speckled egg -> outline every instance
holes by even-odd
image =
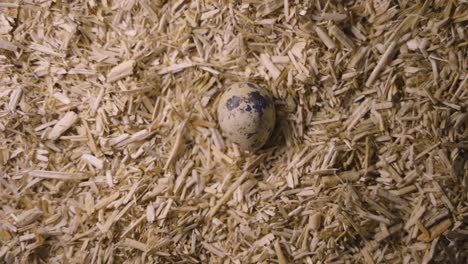
[[[276,115],[274,103],[272,97],[268,91],[251,82],[242,82],[233,85],[227,89],[220,99],[217,111],[218,115],[218,120],[222,131],[228,140],[237,144],[244,150],[256,150],[262,147],[268,139],[275,125]]]

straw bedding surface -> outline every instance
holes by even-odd
[[[8,0],[0,4],[0,262],[13,263],[419,263],[438,262],[466,263],[468,226],[467,179],[466,163],[468,150],[467,27],[468,9],[465,1],[440,0],[348,1],[331,0],[159,1],[142,0],[100,1],[48,1]],[[278,111],[278,124],[268,144],[258,153],[241,153],[237,147],[224,140],[218,126],[215,111],[220,94],[232,83],[245,80],[252,80],[272,91]]]

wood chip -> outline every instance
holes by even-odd
[[[65,114],[55,125],[50,132],[48,136],[48,139],[53,140],[55,140],[59,138],[64,132],[70,128],[77,122],[79,118],[77,114],[74,112],[70,111]]]
[[[22,92],[21,88],[15,88],[11,94],[10,99],[8,106],[8,109],[13,112],[17,111],[16,110],[16,108],[21,98]]]
[[[118,65],[112,68],[109,72],[107,76],[107,81],[109,82],[113,82],[119,80],[128,76],[132,74],[136,63],[134,60],[127,60],[129,61],[125,61]]]
[[[268,55],[264,54],[261,54],[260,57],[262,63],[268,70],[272,78],[275,79],[279,77],[280,73],[280,72],[273,63],[270,59]]]
[[[262,4],[258,6],[257,10],[259,10],[259,17],[263,17],[268,15],[272,13],[283,6],[284,4],[284,0],[268,0],[270,1],[266,1]]]
[[[336,176],[327,176],[322,178],[322,185],[323,183],[325,187],[333,187],[341,183],[352,182],[358,181],[361,176],[360,172],[353,171],[355,172],[346,172]]]
[[[104,162],[96,157],[92,155],[88,154],[83,154],[80,159],[87,163],[93,166],[98,169],[103,169],[104,165]]]
[[[51,171],[37,170],[33,170],[28,173],[29,176],[47,179],[67,180],[78,181],[86,179],[90,178],[89,177],[86,173],[73,173],[67,172]]]
[[[120,242],[120,246],[125,247],[127,247],[139,250],[145,252],[148,250],[148,246],[147,245],[143,243],[132,239],[126,238],[124,240]]]
[[[0,39],[0,49],[2,49],[14,52],[15,51],[17,50],[17,46],[13,43],[2,39]]]
[[[355,46],[352,40],[340,29],[336,26],[332,26],[330,29],[331,34],[338,40],[341,44],[349,49],[354,49]]]
[[[318,36],[321,40],[327,47],[329,49],[333,49],[337,46],[336,45],[333,40],[332,40],[328,34],[319,27],[315,27],[315,30]]]
[[[449,219],[445,219],[445,220],[436,225],[429,230],[430,234],[429,238],[427,235],[428,234],[423,233],[420,235],[419,235],[417,239],[421,241],[428,242],[430,242],[439,236],[447,230],[452,225],[452,221]]]
[[[201,242],[204,248],[213,254],[219,257],[224,257],[226,254],[221,250],[210,244],[206,242]]]
[[[229,187],[229,188],[225,193],[221,199],[217,202],[215,206],[211,208],[207,215],[208,219],[212,218],[214,216],[221,206],[225,204],[231,197],[234,192],[243,182],[249,175],[249,173],[245,172]]]
[[[391,59],[396,48],[398,44],[397,41],[392,41],[389,45],[385,51],[385,52],[381,57],[378,62],[378,63],[367,80],[365,85],[369,87],[370,86],[374,83],[380,73],[383,69],[388,64],[390,59]]]
[[[161,70],[158,71],[158,74],[163,75],[169,73],[175,73],[184,69],[194,66],[194,64],[190,62],[186,62],[186,63],[175,64],[161,69]]]
[[[281,249],[281,247],[278,240],[276,240],[274,244],[274,248],[278,259],[279,264],[286,264],[288,263]]]

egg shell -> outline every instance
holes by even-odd
[[[266,142],[274,129],[276,118],[275,106],[271,95],[268,91],[251,82],[237,83],[228,88],[226,92],[220,98],[217,111],[218,113],[218,121],[223,132],[227,139],[239,145],[242,150],[256,150],[262,147]]]

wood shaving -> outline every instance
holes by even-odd
[[[55,140],[59,138],[63,133],[74,125],[74,123],[78,121],[78,115],[74,112],[69,111],[54,125],[48,136],[48,139],[53,140]]]
[[[108,83],[109,82],[113,82],[126,77],[132,74],[136,62],[133,60],[128,60],[112,68],[109,72],[107,76]]]
[[[468,161],[467,1],[387,1],[302,1],[280,0],[206,1],[134,1],[29,1],[5,0],[0,2],[0,221],[0,263],[422,263],[466,263]],[[218,126],[216,111],[220,96],[233,83],[249,80],[267,88],[273,95],[277,112],[277,126],[265,147],[254,153],[245,153],[224,138]]]

